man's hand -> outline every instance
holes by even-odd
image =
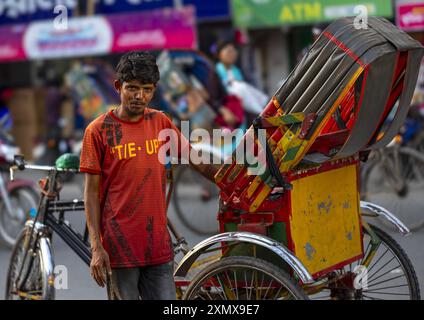
[[[91,275],[100,287],[104,287],[107,282],[107,274],[111,275],[111,270],[109,256],[108,254],[102,246],[98,246],[92,249],[92,255],[91,263],[90,267]]]
[[[100,239],[100,214],[99,191],[100,175],[96,175],[87,173],[85,175],[85,185],[84,196],[87,225],[89,232],[92,251],[92,257],[90,267],[91,275],[100,287],[104,287],[107,281],[106,275],[111,273],[109,256],[102,245]]]

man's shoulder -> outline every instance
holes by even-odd
[[[90,131],[95,130],[100,130],[104,124],[106,120],[110,117],[109,112],[107,112],[102,114],[93,120],[87,125],[86,130]]]
[[[157,120],[161,121],[167,119],[167,115],[163,111],[155,109],[150,107],[146,107],[146,108],[144,116],[145,120]]]

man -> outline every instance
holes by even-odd
[[[104,287],[107,282],[107,275],[111,276],[112,299],[176,299],[173,276],[173,248],[167,225],[165,193],[166,189],[165,168],[159,152],[160,146],[159,133],[165,129],[174,129],[178,138],[170,143],[177,143],[183,148],[189,148],[189,144],[168,118],[161,112],[148,107],[153,96],[160,77],[155,58],[147,52],[129,52],[122,57],[117,67],[117,79],[114,84],[121,101],[119,107],[102,115],[89,124],[85,132],[82,148],[80,170],[86,173],[84,198],[92,251],[91,274],[100,287]],[[212,166],[204,165],[192,166],[206,177],[212,180],[215,172]]]

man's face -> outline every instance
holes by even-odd
[[[133,80],[129,81],[125,81],[122,85],[119,81],[115,81],[115,87],[120,95],[121,103],[125,111],[130,117],[142,115],[145,109],[149,104],[153,97],[156,88],[156,84],[143,84],[137,80]]]

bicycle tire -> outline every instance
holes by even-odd
[[[46,268],[45,264],[54,262],[50,261],[45,261],[45,257],[52,256],[43,252],[39,243],[40,239],[34,240],[38,242],[35,244],[36,252],[32,257],[28,256],[28,258],[38,261],[38,269],[36,264],[35,270],[29,270],[32,274],[25,284],[26,287],[35,288],[34,292],[41,293],[38,295],[33,294],[25,297],[21,295],[13,294],[14,286],[15,276],[13,272],[22,266],[18,264],[19,258],[22,258],[25,253],[25,243],[27,234],[32,231],[30,227],[26,227],[20,234],[13,249],[7,274],[6,282],[5,299],[8,300],[15,300],[12,298],[23,300],[53,300],[55,296],[55,290],[52,282],[51,275],[46,272],[49,268]],[[34,268],[34,261],[28,261],[28,265],[23,267],[22,272],[24,273],[28,271],[28,267]],[[38,284],[34,284],[36,278],[39,283]]]
[[[194,170],[187,166],[181,166],[175,177],[174,188],[172,198],[173,207],[174,207],[176,215],[181,223],[191,231],[200,235],[212,235],[218,233],[218,223],[216,219],[218,211],[219,196],[214,196],[206,202],[213,204],[217,207],[208,211],[212,212],[198,212],[198,210],[188,218],[187,208],[184,209],[181,204],[183,200],[181,196],[180,191],[184,188],[183,184],[185,179],[198,181],[196,176],[193,180],[188,174],[197,174]],[[191,187],[195,190],[202,187],[201,183],[198,187],[194,186]],[[199,199],[195,201],[200,201],[198,207],[201,207],[204,203]],[[194,206],[195,204],[187,202],[187,206]],[[195,213],[197,213],[200,219],[196,219]],[[199,173],[199,179],[204,179]],[[217,188],[214,184],[213,188]]]
[[[386,195],[388,200],[382,201],[378,196],[373,196],[369,186],[372,174],[377,170],[383,170],[378,167],[382,165],[381,161],[372,160],[371,164],[365,166],[361,175],[362,180],[361,183],[361,194],[364,200],[375,203],[384,207],[400,218],[402,219],[401,214],[406,211],[402,206],[411,205],[411,201],[406,197],[410,197],[410,193],[415,191],[412,183],[410,174],[416,177],[418,176],[413,172],[421,171],[424,166],[424,162],[420,158],[415,156],[414,153],[407,152],[411,147],[401,147],[398,152],[403,159],[408,159],[406,166],[402,163],[401,171],[405,177],[406,185],[405,194],[398,195],[394,189],[393,193],[396,197],[390,197],[382,191],[381,193],[383,200]],[[415,231],[418,230],[424,226],[424,216],[418,221],[404,222],[411,231]],[[395,230],[395,226],[382,217],[379,222],[386,227]],[[424,187],[424,180],[417,181],[421,186],[421,188]],[[416,206],[417,208],[423,206],[424,202]],[[422,199],[419,196],[414,198],[416,200]]]
[[[273,264],[258,258],[239,256],[232,257],[227,257],[213,263],[203,269],[193,278],[183,296],[183,300],[193,300],[199,298],[197,295],[199,291],[205,284],[205,280],[217,275],[220,271],[229,270],[235,275],[237,270],[242,268],[256,272],[261,272],[272,280],[269,286],[274,282],[279,283],[289,292],[290,292],[295,300],[308,300],[308,297],[303,290],[292,277],[289,276],[287,272],[279,268]],[[238,290],[235,297],[241,300],[251,300],[246,298],[258,297],[257,288],[254,296],[252,287],[251,295],[248,294],[247,287],[255,282],[260,283],[246,278],[245,279],[246,292],[245,295],[239,295]],[[261,286],[267,283],[262,276]],[[268,288],[265,292],[264,298],[266,297],[269,290]],[[277,292],[274,297],[278,297],[281,292]],[[259,294],[260,299],[262,297],[262,288]],[[237,277],[235,276],[234,283],[237,283]],[[212,298],[211,294],[207,294],[208,298]],[[243,280],[243,276],[239,279]],[[206,299],[204,295],[202,299]]]

